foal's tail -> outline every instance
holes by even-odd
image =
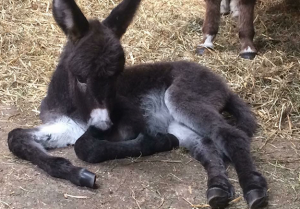
[[[243,131],[250,137],[252,137],[256,130],[258,125],[257,124],[256,120],[253,113],[248,105],[240,98],[235,94],[233,93],[230,95],[224,110],[228,112],[234,116],[236,121],[236,127]]]
[[[18,157],[29,161],[35,164],[46,172],[53,177],[65,179],[70,181],[76,185],[80,186],[84,186],[92,188],[96,187],[95,186],[96,175],[83,168],[73,166],[71,162],[65,158],[59,157],[50,156],[46,151],[42,145],[34,140],[34,136],[32,133],[35,129],[22,129],[18,128],[11,131],[8,135],[8,144],[10,151]]]

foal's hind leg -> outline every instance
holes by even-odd
[[[172,134],[178,138],[181,146],[186,147],[190,151],[191,155],[203,165],[207,172],[208,177],[207,186],[208,184],[207,197],[208,201],[210,205],[214,208],[222,208],[228,205],[229,201],[233,198],[234,194],[234,190],[228,179],[223,160],[220,156],[220,154],[216,148],[212,140],[206,137],[201,137],[190,129],[176,122],[172,122],[168,128],[168,132]]]
[[[254,9],[256,0],[240,0],[239,9],[240,12],[239,17],[239,36],[241,44],[241,48],[240,55],[242,58],[249,59],[254,59],[257,53],[256,49],[253,43],[253,39],[255,34],[254,25],[253,20],[254,22]]]
[[[204,54],[205,50],[207,50],[207,48],[213,49],[213,41],[218,32],[220,20],[220,8],[221,0],[206,0],[206,8],[205,19],[204,21],[202,30],[203,34],[203,39],[201,44],[197,47],[196,52],[197,54],[202,55]]]
[[[184,94],[174,94],[179,91],[177,86],[170,87],[166,93],[165,102],[171,114],[177,121],[186,125],[194,131],[210,137],[218,147],[218,149],[223,151],[232,162],[237,172],[240,184],[243,190],[244,196],[251,209],[266,205],[267,203],[267,197],[266,193],[267,189],[267,184],[265,178],[258,172],[257,172],[250,155],[250,138],[242,131],[228,124],[220,113],[215,110],[201,101],[190,100],[191,96],[195,99],[194,95],[189,95],[188,91]]]
[[[94,174],[83,168],[73,166],[69,160],[59,157],[54,157],[47,154],[45,148],[49,148],[64,147],[70,144],[74,144],[77,139],[83,132],[77,124],[74,121],[67,117],[62,117],[52,123],[44,124],[39,127],[31,129],[13,129],[8,135],[8,144],[10,151],[20,158],[27,160],[35,164],[53,177],[65,179],[70,181],[76,185],[81,186],[94,187],[95,180],[96,178]]]

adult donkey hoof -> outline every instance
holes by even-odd
[[[256,52],[243,52],[245,53],[240,53],[240,57],[245,58],[243,59],[253,60],[257,54]]]
[[[81,169],[79,173],[79,180],[80,186],[92,188],[95,188],[96,175],[93,173],[85,169]]]
[[[267,193],[265,189],[252,189],[254,190],[250,190],[245,196],[245,198],[248,204],[250,209],[255,209],[264,207],[268,205],[268,198]]]
[[[214,50],[212,49],[214,48],[206,47],[199,45],[196,49],[196,54],[200,55],[204,55],[205,53],[206,52],[210,50]]]
[[[209,205],[213,208],[224,208],[229,205],[228,204],[233,198],[234,195],[233,192],[229,193],[229,192],[223,189],[216,187],[212,187],[207,190],[207,198]]]

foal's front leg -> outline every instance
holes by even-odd
[[[203,34],[203,38],[201,44],[197,47],[196,52],[197,54],[202,55],[204,54],[205,50],[207,50],[207,48],[212,49],[213,49],[213,41],[215,38],[218,32],[220,20],[220,8],[221,0],[205,0],[206,4],[206,8],[205,19],[204,21],[202,30]]]
[[[86,186],[92,188],[95,186],[96,175],[83,168],[74,166],[70,161],[64,158],[52,156],[47,153],[46,149],[52,148],[63,147],[74,144],[78,137],[80,137],[84,132],[80,125],[71,119],[63,115],[56,120],[31,129],[20,129],[20,128],[12,130],[8,135],[8,146],[11,152],[23,159],[28,160],[42,169],[51,176],[68,180],[74,184],[80,186]]]
[[[174,148],[178,147],[179,143],[177,138],[170,134],[157,134],[156,136],[152,136],[144,133],[139,134],[137,138],[131,140],[114,142],[106,140],[101,139],[101,137],[98,133],[95,137],[94,131],[91,126],[75,143],[75,153],[81,160],[92,163],[97,163],[109,160],[126,158],[127,157],[135,157],[151,155],[160,152],[169,151]]]
[[[95,128],[92,126],[75,142],[75,151],[78,157],[83,160],[91,163],[95,163],[120,158],[144,156],[153,154],[159,152],[168,151],[178,146],[179,143],[177,138],[170,134],[158,134],[154,136],[147,134],[144,130],[145,126],[143,117],[138,107],[134,105],[126,98],[121,96],[117,96],[112,117],[113,125],[110,130],[103,131]]]

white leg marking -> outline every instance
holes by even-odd
[[[223,14],[228,14],[230,11],[230,0],[222,0],[221,2],[220,9],[220,13]]]
[[[238,17],[240,13],[239,8],[239,0],[231,0],[230,3],[230,9],[232,13],[232,17]]]
[[[241,53],[256,53],[255,49],[254,51],[249,45],[248,47],[241,51]]]
[[[199,45],[200,46],[207,48],[209,48],[213,49],[213,47],[214,47],[212,42],[215,36],[213,35],[205,35],[205,39],[204,43]]]
[[[109,114],[107,109],[104,109],[98,108],[91,111],[90,118],[88,122],[88,126],[95,126],[95,127],[100,129],[101,130],[105,130],[109,129],[112,125],[111,118],[110,120]]]
[[[33,132],[34,137],[35,141],[39,142],[41,144],[46,148],[56,148],[65,147],[69,145],[73,145],[80,136],[86,131],[87,127],[84,125],[76,122],[70,118],[65,116],[63,116],[50,123],[44,124],[38,127],[37,129],[38,130]]]
[[[193,146],[198,142],[199,143],[203,137],[200,136],[190,129],[185,126],[182,125],[175,121],[174,121],[169,125],[168,129],[168,133],[172,134],[178,138],[180,146],[189,149]]]

